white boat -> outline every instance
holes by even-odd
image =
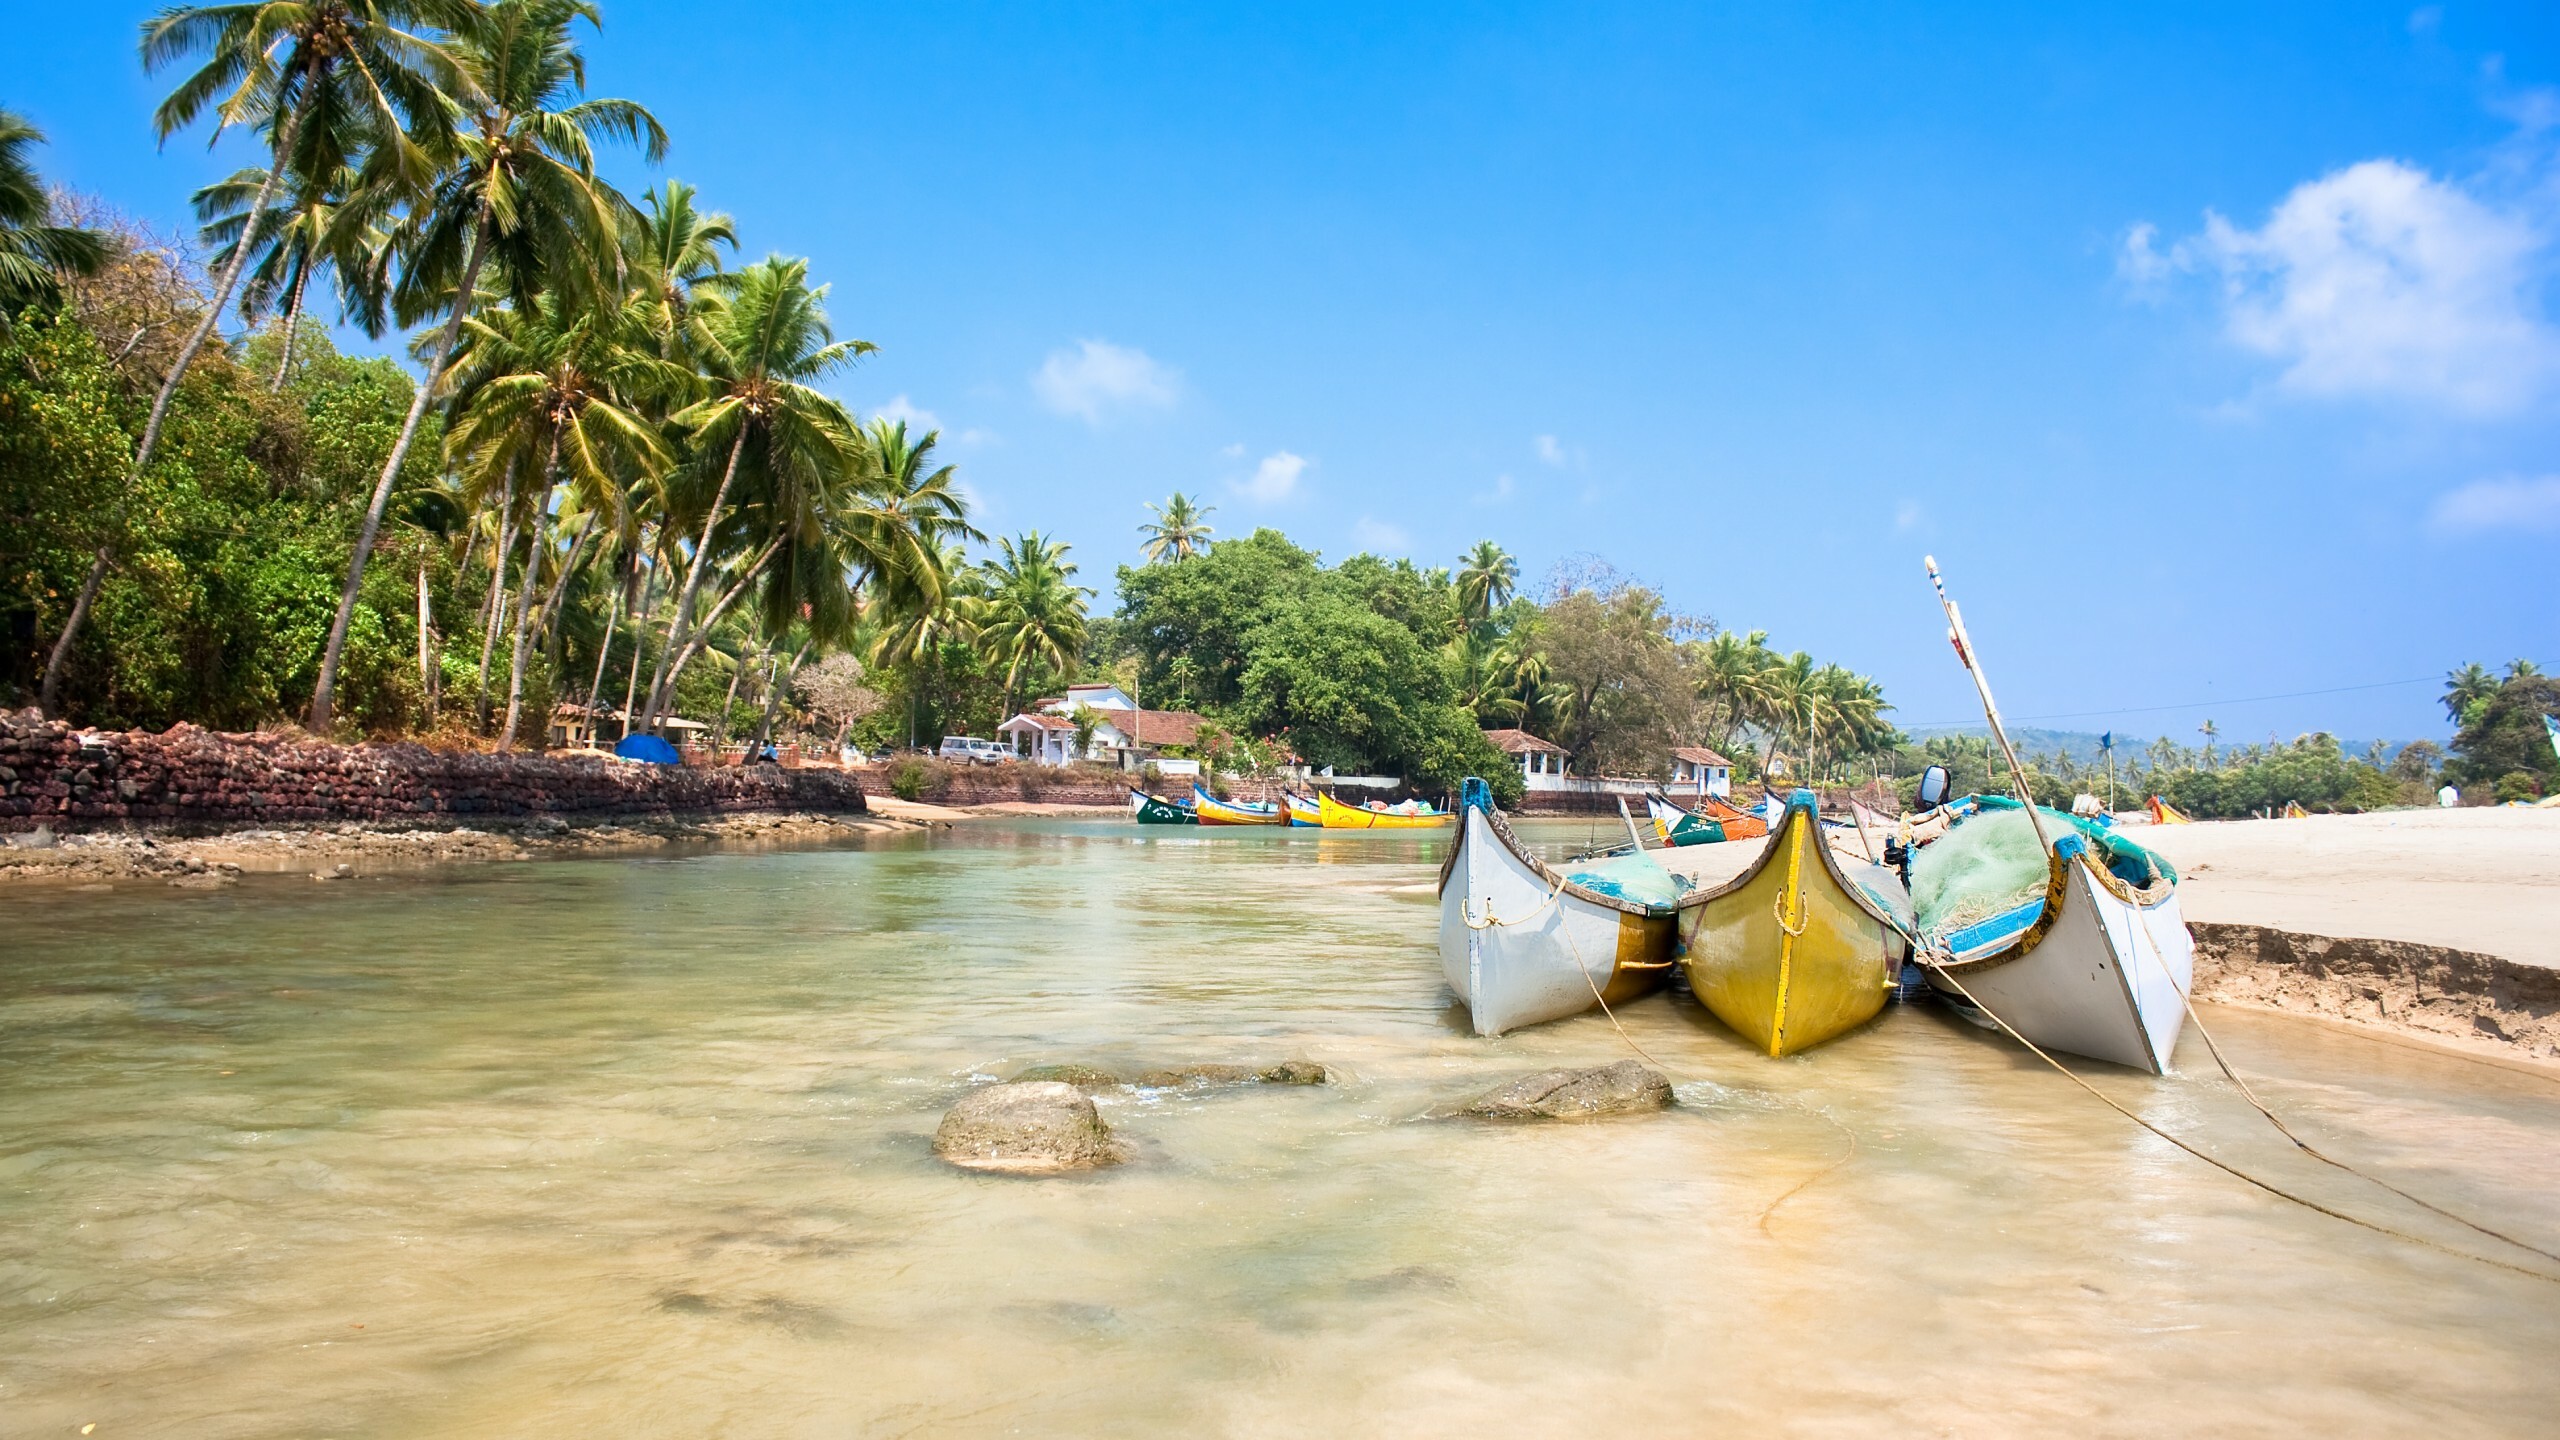
[[[1494,808],[1483,780],[1465,780],[1455,838],[1440,875],[1440,950],[1448,983],[1468,1008],[1476,1033],[1487,1036],[1580,1013],[1604,999],[1613,1006],[1639,997],[1663,985],[1671,972],[1681,884],[1649,856],[1636,852],[1559,872],[1528,852]]]
[[[2186,1012],[2184,996],[2192,984],[2193,943],[2177,903],[2174,874],[2116,874],[2076,831],[2054,841],[2047,892],[1998,915],[1929,940],[1922,958],[1933,987],[1964,1011],[1988,1011],[1976,1023],[2002,1022],[2037,1047],[2107,1061],[2158,1074],[2166,1073]]]

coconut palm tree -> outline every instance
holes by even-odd
[[[2451,721],[2458,726],[2472,705],[2495,695],[2499,681],[2485,666],[2474,662],[2448,673],[2441,701]]]
[[[1204,520],[1216,507],[1200,507],[1184,493],[1176,491],[1161,507],[1150,501],[1145,507],[1156,517],[1138,527],[1146,539],[1141,550],[1149,563],[1184,560],[1198,554],[1214,531]]]
[[[440,392],[466,317],[478,303],[483,267],[493,265],[509,298],[523,311],[546,289],[574,306],[620,284],[617,240],[632,207],[596,174],[594,142],[607,138],[637,145],[652,163],[664,156],[666,133],[647,109],[625,99],[582,99],[585,64],[572,35],[576,21],[600,25],[592,0],[496,0],[449,47],[467,103],[451,146],[453,157],[396,238],[404,263],[392,297],[403,324],[443,314],[444,324],[380,476],[356,543],[325,649],[307,725],[327,731],[337,671],[365,568],[389,496],[430,400]]]
[[[333,171],[363,150],[366,167],[385,184],[422,182],[449,133],[450,91],[458,85],[447,43],[451,33],[477,24],[478,0],[242,0],[228,4],[170,6],[142,26],[141,56],[148,72],[202,53],[206,61],[179,82],[154,113],[161,142],[212,112],[215,141],[233,125],[263,128],[270,164],[248,213],[265,217],[293,157],[307,155],[314,174]],[[152,459],[178,385],[225,312],[255,245],[254,228],[217,277],[215,293],[165,373],[146,419],[129,474],[138,479]],[[55,712],[67,659],[113,556],[123,517],[119,506],[48,658],[39,703],[47,715]],[[374,508],[374,527],[388,498],[387,483]]]
[[[1698,650],[1698,696],[1706,705],[1703,730],[1719,750],[1731,747],[1737,733],[1762,713],[1767,700],[1765,676],[1779,661],[1767,645],[1767,631],[1756,630],[1743,634],[1723,630],[1704,643]]]
[[[1096,592],[1070,583],[1079,567],[1063,558],[1071,547],[1033,532],[999,539],[999,556],[984,567],[986,593],[979,636],[994,657],[1006,662],[1002,709],[1010,710],[1017,683],[1028,667],[1045,674],[1065,670],[1083,646],[1087,631],[1085,602]]]
[[[1455,581],[1462,614],[1471,622],[1482,624],[1507,602],[1515,591],[1518,577],[1517,561],[1493,540],[1481,540],[1462,556]]]
[[[2208,718],[2200,724],[2198,728],[2204,739],[2202,750],[2202,763],[2205,768],[2214,768],[2216,763],[2215,746],[2220,731],[2217,723]]]
[[[356,167],[344,166],[325,178],[296,173],[291,190],[261,218],[249,211],[265,184],[264,171],[244,170],[198,190],[192,198],[214,265],[226,267],[244,242],[256,251],[239,290],[239,314],[252,325],[270,313],[276,316],[280,332],[279,357],[268,388],[280,393],[290,370],[298,324],[313,275],[326,270],[337,277],[344,312],[353,315],[368,333],[379,334],[382,319],[378,264],[388,248],[385,214],[397,193],[379,186],[367,186]]]
[[[696,188],[673,179],[641,197],[645,213],[636,214],[627,228],[622,249],[636,303],[643,307],[650,331],[658,337],[663,358],[687,361],[707,347],[710,338],[700,330],[699,300],[716,298],[716,291],[697,297],[704,284],[722,273],[721,251],[738,246],[734,222],[727,214],[696,209]]]
[[[718,475],[699,505],[684,507],[699,529],[668,626],[668,675],[653,683],[641,727],[655,723],[690,635],[691,615],[743,466],[756,472],[752,479],[776,490],[809,484],[855,465],[862,448],[860,432],[841,404],[812,386],[877,348],[864,340],[835,341],[824,306],[827,287],[808,285],[806,261],[776,255],[741,270],[711,277],[696,288],[715,288],[723,304],[704,334],[710,346],[701,357],[713,393],[672,417],[695,448],[696,461],[686,474],[698,495],[703,480]]]
[[[20,116],[0,108],[0,334],[6,334],[15,311],[30,305],[55,303],[59,295],[60,274],[91,275],[104,266],[110,254],[108,239],[94,231],[52,224],[52,202],[35,169],[29,152],[44,141],[43,133]]]
[[[511,750],[519,721],[528,636],[535,631],[535,591],[555,489],[565,486],[570,494],[557,519],[565,526],[573,508],[583,521],[555,569],[554,602],[594,526],[619,530],[629,491],[671,464],[674,456],[639,406],[646,396],[682,383],[685,375],[657,357],[656,346],[633,309],[612,301],[571,311],[559,297],[546,296],[529,309],[486,310],[468,321],[470,368],[477,373],[447,441],[447,453],[467,472],[484,477],[510,470],[533,477],[529,555],[515,612],[507,714],[498,749]]]

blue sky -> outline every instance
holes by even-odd
[[[666,0],[609,0],[589,56],[594,90],[650,104],[675,137],[667,167],[739,219],[749,249],[810,255],[842,332],[883,346],[840,390],[856,406],[932,418],[995,530],[1042,529],[1072,542],[1092,584],[1135,555],[1143,502],[1183,488],[1211,503],[1222,535],[1269,523],[1335,558],[1363,547],[1442,564],[1485,535],[1514,550],[1530,578],[1583,551],[1664,589],[1676,606],[1876,674],[1912,726],[1973,715],[1919,562],[1939,556],[2013,717],[2185,737],[2209,715],[2228,737],[2443,734],[2431,677],[2464,660],[2560,662],[2552,557],[2560,536],[2560,336],[2548,304],[2560,250],[2560,23],[2544,5],[2090,6],[1705,7],[901,6],[705,7]],[[240,160],[185,136],[156,151],[131,37],[142,5],[0,3],[18,53],[0,97],[50,131],[49,172],[174,229],[188,189]]]

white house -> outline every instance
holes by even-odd
[[[1712,750],[1702,747],[1679,747],[1672,750],[1673,766],[1671,790],[1686,790],[1693,795],[1729,798],[1731,791],[1730,777],[1731,761]]]
[[[1531,790],[1565,789],[1565,763],[1568,753],[1564,748],[1521,729],[1486,729],[1485,737],[1497,750],[1512,758],[1520,766],[1527,788]]]
[[[1032,708],[997,727],[1026,761],[1061,766],[1079,758],[1119,764],[1132,770],[1153,759],[1167,772],[1196,773],[1194,762],[1163,759],[1155,753],[1167,746],[1190,746],[1206,718],[1192,712],[1142,710],[1118,686],[1103,684],[1069,686],[1064,695],[1035,701]],[[1092,709],[1098,717],[1087,752],[1081,758],[1074,753],[1074,712],[1080,707]]]

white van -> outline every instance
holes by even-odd
[[[1017,758],[1012,750],[1000,742],[964,736],[944,736],[941,742],[938,754],[940,759],[955,763],[993,764]]]

